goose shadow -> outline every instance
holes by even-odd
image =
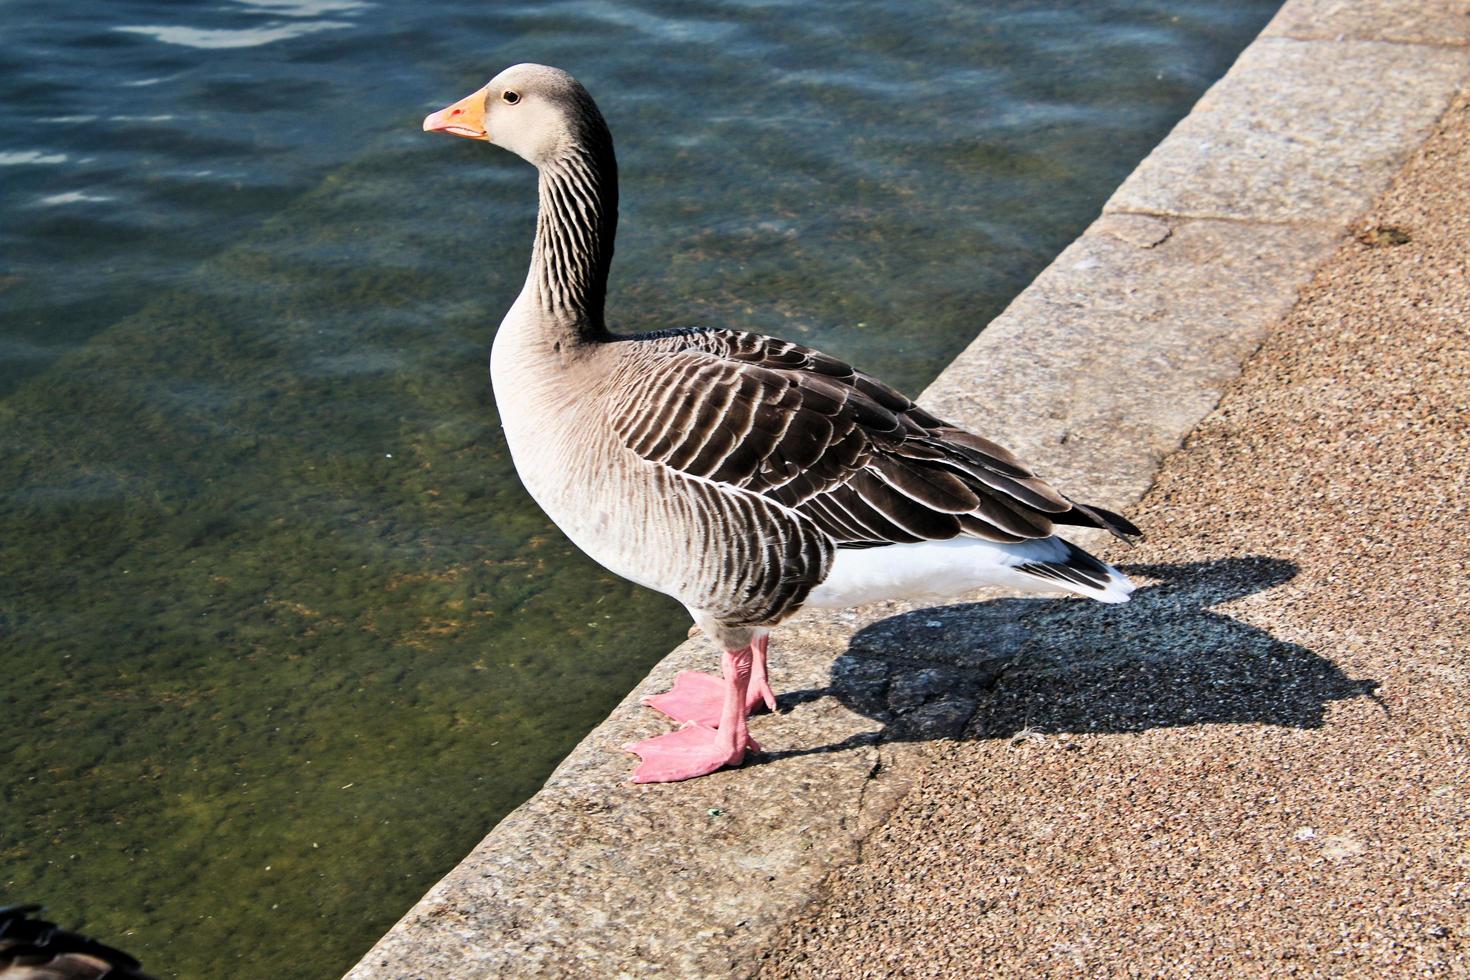
[[[1211,608],[1286,583],[1298,573],[1294,562],[1269,557],[1252,556],[1183,563],[1122,566],[1132,577],[1155,580],[1139,587],[1128,604],[1111,605],[1072,599],[1006,599],[922,609],[893,616],[860,630],[833,664],[829,687],[789,692],[778,700],[779,711],[829,695],[884,727],[821,747],[764,753],[764,761],[891,741],[1012,738],[1019,734],[1134,733],[1162,727],[1252,723],[1304,729],[1321,727],[1328,702],[1375,694],[1377,681],[1351,678],[1321,654]]]

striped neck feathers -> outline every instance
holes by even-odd
[[[540,168],[537,230],[528,285],[540,311],[546,319],[581,339],[605,337],[604,304],[616,230],[618,197],[616,163],[610,137],[575,144]]]

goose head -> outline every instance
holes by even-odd
[[[541,168],[578,149],[611,148],[611,139],[604,120],[586,89],[568,72],[549,66],[526,63],[506,68],[476,92],[424,118],[423,129],[428,132],[442,132],[503,147]]]

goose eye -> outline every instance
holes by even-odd
[[[502,95],[502,100],[507,104],[514,105],[520,101],[520,95],[516,92],[512,90],[507,90]]]

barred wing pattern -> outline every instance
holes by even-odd
[[[613,425],[624,444],[642,458],[679,472],[733,499],[756,494],[797,513],[839,547],[854,548],[972,536],[1005,543],[1048,537],[1057,523],[1105,528],[1122,537],[1138,531],[1119,515],[1077,504],[1055,491],[1003,447],[936,418],[887,385],[834,358],[801,345],[742,332],[684,329],[626,339],[637,355],[625,358],[613,389],[621,392],[613,411]]]

